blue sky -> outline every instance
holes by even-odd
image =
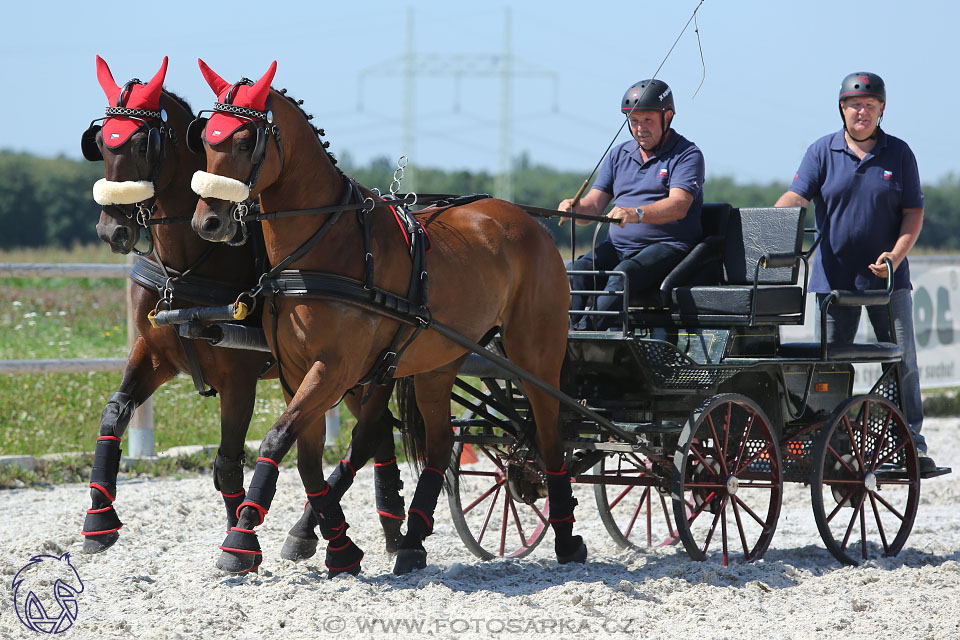
[[[622,92],[634,81],[651,76],[697,5],[697,0],[664,0],[660,2],[569,2],[459,3],[429,0],[410,4],[395,2],[192,2],[169,0],[154,5],[55,1],[7,3],[0,74],[9,96],[0,105],[0,148],[79,158],[79,135],[91,119],[102,116],[106,100],[95,78],[95,54],[105,57],[119,83],[135,76],[147,81],[166,54],[171,58],[165,86],[187,98],[195,109],[210,108],[213,97],[196,67],[199,56],[228,81],[260,76],[274,59],[279,61],[274,86],[288,88],[326,130],[334,152],[348,152],[356,162],[408,154],[413,166],[497,170],[501,151],[501,80],[496,77],[417,75],[413,148],[405,148],[404,92],[401,59],[405,52],[408,9],[413,8],[415,53],[431,61],[421,71],[457,68],[505,50],[504,21],[509,7],[514,69],[535,72],[512,83],[512,155],[527,154],[531,161],[588,175],[623,121],[617,109]],[[674,88],[678,112],[675,128],[703,148],[709,176],[729,175],[741,182],[790,181],[806,147],[816,138],[840,127],[835,98],[844,74],[864,70],[881,74],[889,90],[884,129],[906,140],[917,154],[922,180],[930,184],[960,168],[954,149],[960,136],[952,108],[960,103],[960,83],[953,76],[958,5],[946,0],[853,2],[818,0],[706,0],[697,15],[707,73],[704,78],[692,23],[658,76]]]

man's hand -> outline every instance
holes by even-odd
[[[569,212],[574,212],[574,199],[564,199],[557,207],[558,211]],[[564,226],[569,219],[564,217],[560,217],[558,222],[558,226],[560,227]]]
[[[884,259],[889,259],[892,263],[894,273],[897,269],[904,258],[899,258],[892,252],[883,252],[877,259],[875,263],[868,266],[870,270],[875,276],[882,278],[887,278],[887,268]]]
[[[626,208],[615,206],[607,215],[607,217],[617,222],[622,229],[627,223],[639,223],[639,217],[636,212],[635,208]]]

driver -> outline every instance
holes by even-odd
[[[628,121],[632,139],[613,148],[604,158],[593,186],[574,209],[572,199],[565,199],[558,206],[559,210],[600,216],[611,201],[615,204],[607,216],[618,223],[609,225],[608,238],[589,253],[568,264],[569,270],[618,270],[627,273],[630,299],[658,289],[663,280],[702,237],[701,214],[705,173],[704,157],[698,147],[671,128],[675,107],[671,88],[662,80],[648,79],[631,85],[622,98],[620,108]],[[615,295],[599,295],[594,310],[612,312],[608,316],[572,316],[573,328],[581,330],[610,328],[619,322],[615,311],[622,308],[622,299]],[[620,277],[570,276],[571,290],[596,290],[599,285],[612,292],[623,288]],[[592,296],[574,295],[571,304],[571,309],[585,309]],[[576,220],[577,224],[590,224],[589,220]]]

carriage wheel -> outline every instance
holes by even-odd
[[[704,560],[711,549],[721,552],[723,564],[727,566],[730,555],[742,553],[742,560],[750,561],[760,558],[769,545],[775,530],[781,506],[782,486],[781,460],[777,439],[766,416],[760,407],[747,397],[737,394],[720,394],[706,401],[690,416],[680,437],[681,447],[675,452],[672,484],[674,515],[679,536],[690,557],[696,560]]]
[[[671,515],[667,497],[654,485],[622,485],[615,482],[617,478],[636,479],[649,475],[649,461],[634,453],[622,453],[601,460],[597,468],[600,475],[610,480],[610,484],[602,483],[594,485],[595,497],[600,518],[611,537],[621,548],[638,549],[663,546],[675,543],[679,538]]]
[[[529,554],[543,540],[548,528],[548,500],[539,496],[546,493],[544,479],[533,463],[517,464],[510,461],[510,446],[500,444],[472,444],[477,458],[476,462],[460,465],[463,442],[456,442],[447,477],[450,487],[448,498],[454,525],[462,541],[473,554],[484,560],[500,557],[520,558]]]
[[[883,397],[870,395],[852,397],[838,408],[819,434],[813,453],[814,461],[811,483],[812,501],[817,526],[828,550],[842,563],[852,565],[879,555],[894,556],[899,553],[910,533],[918,510],[920,477],[917,453],[910,430],[898,408]]]

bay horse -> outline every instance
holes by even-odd
[[[275,491],[278,464],[296,442],[299,472],[309,500],[321,518],[321,530],[339,565],[358,572],[362,552],[346,534],[347,524],[336,494],[324,480],[320,462],[325,433],[324,412],[402,342],[406,347],[391,373],[395,378],[414,376],[416,402],[423,419],[426,438],[423,464],[393,572],[401,574],[427,566],[423,541],[432,531],[436,504],[454,444],[450,418],[451,390],[468,350],[429,328],[428,316],[475,342],[499,328],[505,352],[513,363],[557,387],[566,346],[569,288],[563,263],[546,229],[512,203],[485,198],[468,205],[419,211],[431,246],[422,278],[429,276],[429,311],[420,310],[423,331],[412,330],[395,318],[329,295],[288,295],[275,288],[262,318],[268,339],[281,364],[288,407],[264,437],[250,489],[240,511],[240,522],[221,547],[235,571],[249,567],[249,555],[260,551],[254,528],[263,522]],[[394,215],[371,191],[346,178],[335,165],[298,102],[271,88],[277,62],[256,82],[228,83],[199,59],[200,70],[217,97],[212,117],[191,124],[190,142],[206,149],[207,170],[194,176],[193,185],[200,198],[191,224],[202,238],[220,243],[234,237],[252,198],[259,198],[271,274],[284,267],[288,279],[319,279],[331,285],[398,299],[406,294],[418,277]],[[580,536],[573,536],[574,501],[562,451],[556,399],[531,385],[525,389],[535,418],[536,439],[545,467],[556,554],[560,562],[583,561],[587,551]],[[303,216],[308,208],[365,201],[363,212],[342,216],[329,212]]]
[[[195,116],[186,101],[163,88],[168,59],[146,85],[135,79],[118,87],[106,62],[97,55],[97,78],[110,103],[102,126],[91,125],[82,138],[82,152],[89,161],[104,160],[106,176],[94,186],[94,198],[103,206],[96,231],[115,253],[129,254],[145,233],[151,251],[149,267],[143,260],[135,269],[132,302],[138,332],[117,392],[111,396],[102,414],[90,485],[92,503],[83,525],[84,553],[103,552],[117,541],[122,525],[114,509],[121,440],[135,408],[180,372],[191,375],[203,395],[220,394],[221,440],[214,464],[214,485],[222,494],[229,528],[237,524],[237,508],[243,501],[244,442],[253,412],[258,377],[277,377],[271,354],[261,351],[215,347],[205,340],[181,340],[173,327],[155,327],[147,320],[150,312],[163,307],[177,308],[229,303],[258,279],[263,267],[253,240],[237,246],[202,241],[187,225],[192,213],[198,196],[189,188],[192,175],[205,166],[204,155],[189,151],[185,142],[187,126]],[[392,435],[394,421],[388,410],[375,415],[361,412],[358,395],[350,393],[344,401],[358,419],[358,432],[372,434],[360,439],[365,446],[349,448],[345,460],[361,467],[375,452],[378,494],[388,551],[397,549],[404,507]],[[295,560],[312,556],[317,544],[317,518],[307,508],[284,547],[284,556]]]

